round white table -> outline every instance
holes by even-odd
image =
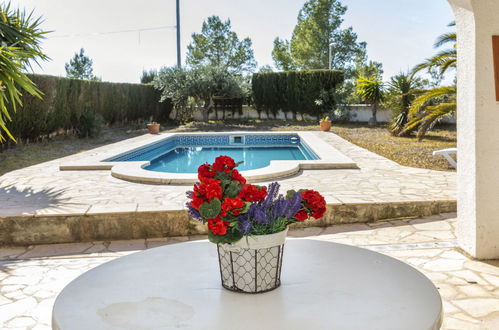
[[[131,329],[135,330],[158,329],[215,329],[219,330],[312,329],[379,329],[416,330],[439,329],[442,318],[442,305],[439,293],[430,280],[413,268],[393,258],[364,249],[340,244],[302,239],[288,239],[285,246],[282,275],[282,286],[272,291],[260,294],[234,293],[221,287],[216,245],[208,242],[190,242],[156,248],[126,256],[101,265],[83,274],[68,285],[58,296],[54,306],[52,329],[69,330]]]

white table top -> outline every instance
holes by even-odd
[[[132,329],[136,330],[157,329],[215,329],[219,330],[312,329],[377,329],[416,330],[437,329],[441,326],[442,308],[440,295],[430,280],[413,268],[395,259],[365,249],[334,243],[300,239],[288,239],[285,246],[282,275],[282,285],[273,291],[261,294],[234,293],[222,288],[215,245],[208,242],[190,242],[156,248],[119,258],[88,271],[69,284],[58,296],[53,311],[53,329],[67,330]]]

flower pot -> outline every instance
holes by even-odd
[[[331,127],[332,123],[331,121],[321,121],[320,124],[320,129],[323,131],[329,131]]]
[[[272,290],[280,286],[281,282],[280,280],[284,245],[288,229],[274,234],[243,237],[241,240],[231,244],[218,244],[217,246],[222,286],[231,291],[247,293],[260,293]]]
[[[160,128],[160,124],[156,123],[151,123],[146,125],[150,134],[159,134]]]

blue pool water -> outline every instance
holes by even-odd
[[[151,163],[144,169],[154,171],[176,173],[196,173],[199,166],[205,163],[212,163],[219,155],[226,155],[231,157],[237,162],[244,161],[238,168],[242,171],[260,168],[268,166],[271,160],[310,160],[319,159],[300,138],[297,134],[252,134],[241,134],[195,135],[181,134],[172,136],[160,141],[119,155],[106,160],[113,162],[147,161]]]
[[[198,168],[201,164],[214,162],[216,157],[223,155],[229,156],[237,162],[242,161],[244,162],[237,167],[241,171],[255,169],[264,167],[269,165],[271,160],[303,160],[307,159],[305,155],[298,147],[287,146],[283,147],[253,147],[237,148],[215,147],[189,147],[177,148],[154,160],[145,169],[154,171],[180,173],[196,173]]]

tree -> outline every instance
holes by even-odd
[[[186,107],[189,99],[193,100],[195,105],[200,106],[204,121],[207,122],[209,114],[214,106],[214,101],[215,97],[235,98],[244,96],[244,80],[243,76],[230,74],[225,67],[207,66],[198,66],[188,69],[175,67],[162,69],[153,83],[156,88],[162,91],[162,101],[168,98],[171,99],[177,112],[182,114],[180,119],[184,120],[189,116],[189,112]]]
[[[236,33],[231,30],[231,23],[229,19],[223,22],[218,16],[210,16],[207,20],[203,22],[201,33],[192,33],[192,42],[187,46],[188,51],[186,61],[188,65],[195,66],[211,66],[225,69],[231,73],[251,73],[256,68],[256,64],[252,47],[252,42],[250,38],[239,39]]]
[[[273,72],[273,70],[271,66],[267,64],[263,66],[258,70],[259,73],[272,72]]]
[[[176,113],[176,118],[184,122],[188,118],[190,114],[187,108],[187,102],[189,97],[188,72],[185,68],[175,66],[173,67],[167,67],[163,68],[159,71],[158,76],[152,83],[155,88],[161,91],[161,97],[160,102],[164,102],[168,99],[171,101]]]
[[[357,92],[364,100],[372,105],[372,117],[369,122],[373,124],[377,124],[377,119],[376,117],[379,104],[384,100],[385,96],[385,88],[384,84],[380,78],[376,77],[366,78],[361,76],[357,81]]]
[[[390,126],[390,130],[393,135],[401,136],[401,132],[408,121],[409,111],[411,105],[420,90],[424,88],[427,82],[411,73],[400,73],[394,76],[390,79],[386,105],[394,111],[394,115]]]
[[[430,74],[431,69],[438,68],[439,74],[443,75],[450,69],[456,67],[457,61],[457,50],[456,46],[457,40],[457,35],[455,31],[447,33],[445,33],[439,36],[434,44],[434,48],[438,48],[449,43],[452,43],[452,48],[443,50],[438,53],[434,56],[417,65],[413,69],[413,73],[417,73],[423,70],[427,70]],[[455,26],[455,22],[452,22],[447,25],[451,27]]]
[[[69,62],[65,64],[66,76],[69,78],[81,79],[86,80],[101,80],[93,74],[93,63],[92,59],[84,54],[84,50],[82,47],[79,52],[80,53],[75,53],[73,57]]]
[[[456,95],[457,89],[455,85],[453,86],[446,86],[438,87],[425,91],[413,101],[409,110],[409,121],[404,127],[400,134],[409,134],[415,130],[417,130],[417,136],[420,141],[430,129],[439,121],[444,118],[449,117],[455,114],[457,106],[456,99]]]
[[[150,69],[152,70],[143,70],[140,80],[141,83],[144,84],[148,84],[152,83],[155,78],[157,77],[158,73],[158,71],[154,69]]]
[[[308,0],[299,12],[297,24],[294,29],[292,37],[290,42],[276,38],[274,42],[273,58],[277,67],[287,70],[289,66],[301,69],[324,69],[329,68],[329,48],[332,43],[331,69],[344,69],[352,66],[355,59],[365,57],[366,49],[366,42],[357,42],[357,35],[351,27],[340,29],[343,20],[342,16],[346,13],[347,7],[342,5],[338,0]]]
[[[290,50],[290,44],[288,40],[283,40],[278,37],[274,39],[274,47],[272,52],[272,56],[275,66],[280,70],[285,71],[292,70],[296,69]]]
[[[12,120],[9,110],[15,112],[18,106],[22,106],[21,97],[23,92],[41,98],[42,93],[30,79],[26,74],[26,70],[31,68],[30,61],[47,60],[48,58],[41,50],[40,43],[47,32],[40,30],[41,18],[33,18],[33,12],[27,13],[23,10],[10,8],[10,3],[2,3],[0,6],[0,144],[6,141],[4,134],[15,142],[15,139],[9,131],[6,125]]]
[[[456,113],[457,105],[456,100],[457,88],[455,84],[450,86],[438,86],[431,89],[424,90],[415,98],[410,107],[408,113],[408,121],[402,130],[399,134],[407,135],[412,133],[413,131],[417,131],[417,136],[420,141],[424,137],[428,130],[431,130],[441,119],[452,116]],[[439,36],[435,44],[435,49],[449,42],[453,43],[452,49],[442,51],[418,65],[413,69],[413,73],[417,73],[424,69],[431,73],[436,70],[441,77],[451,68],[455,68],[457,61],[457,51],[456,44],[457,36],[455,32],[450,32]],[[454,26],[456,23],[452,22],[447,26]]]

